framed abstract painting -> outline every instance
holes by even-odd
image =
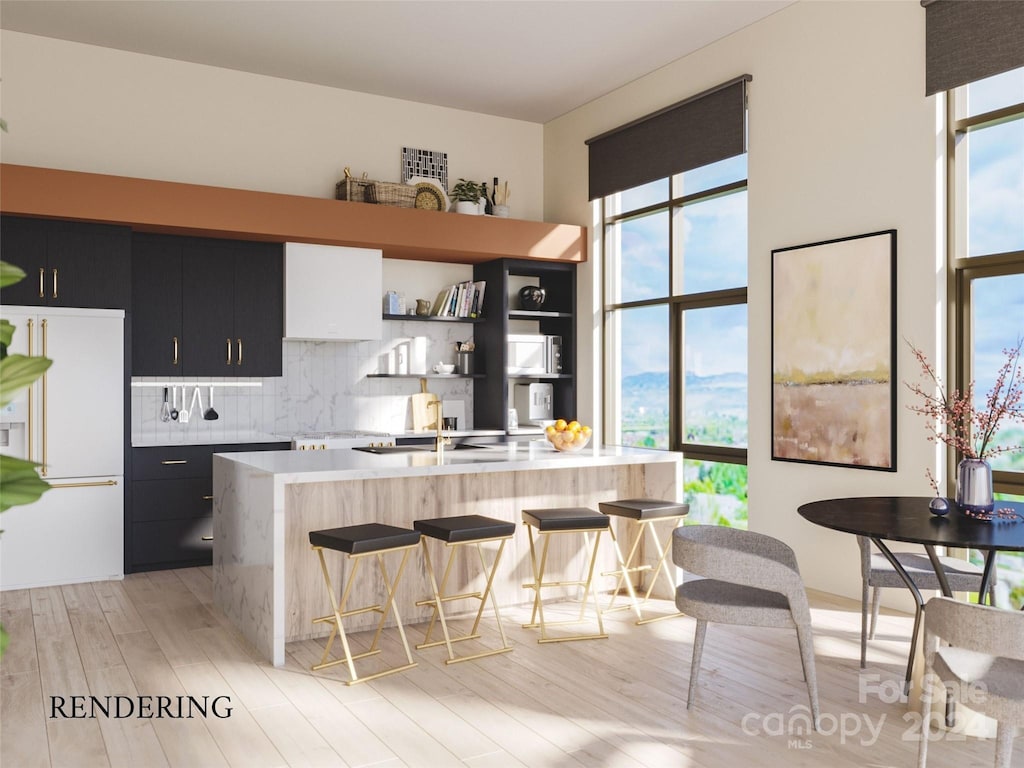
[[[896,471],[896,367],[895,334],[896,230],[885,231],[772,250],[772,459],[890,471]]]

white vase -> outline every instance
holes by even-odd
[[[956,493],[956,503],[962,509],[977,512],[991,512],[994,508],[994,501],[992,485],[992,469],[986,460],[971,458],[965,458],[959,462],[957,470]]]
[[[455,212],[465,214],[479,215],[479,206],[477,202],[463,201],[456,201],[455,206]]]

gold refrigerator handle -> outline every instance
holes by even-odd
[[[41,419],[41,444],[42,450],[40,475],[45,478],[47,474],[47,383],[48,374],[45,371],[42,376],[41,385],[42,402]],[[42,337],[42,353],[43,357],[47,356],[47,348],[48,332],[47,328],[48,322],[44,317],[40,322]]]
[[[33,395],[34,387],[30,386],[28,390],[27,399],[28,414],[27,419],[27,458],[30,462],[34,460],[33,429],[33,404],[34,399]],[[30,317],[26,322],[28,351],[28,357],[33,356],[34,350],[33,321]]]
[[[70,482],[68,483],[49,483],[50,487],[55,489],[64,488],[99,487],[102,486],[114,486],[118,485],[118,482],[114,480],[108,480],[106,481]]]

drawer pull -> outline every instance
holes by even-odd
[[[186,460],[165,460],[161,461],[161,465],[181,465],[186,464],[189,462]]]
[[[214,540],[212,535],[208,536],[202,536],[201,539],[203,541],[210,541]]]
[[[211,495],[204,495],[203,497],[202,495],[202,500],[207,501],[213,500],[215,496]]]
[[[114,480],[108,480],[106,481],[69,482],[67,483],[50,483],[50,488],[56,489],[63,488],[81,488],[90,487],[113,486],[118,485],[118,482]]]

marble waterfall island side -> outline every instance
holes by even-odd
[[[584,506],[596,509],[599,501],[644,497],[679,501],[682,487],[682,456],[676,453],[625,448],[592,447],[577,453],[559,453],[542,443],[512,443],[473,450],[447,451],[440,466],[431,452],[375,455],[350,449],[222,454],[214,455],[214,603],[264,656],[278,666],[284,664],[286,642],[325,635],[328,628],[311,620],[327,612],[330,604],[318,562],[308,543],[308,531],[376,521],[411,528],[414,519],[478,514],[521,523],[521,509]],[[527,603],[533,595],[521,585],[532,580],[528,538],[522,525],[508,543],[494,581],[495,595],[501,606]],[[410,559],[395,599],[406,625],[428,620],[431,609],[414,605],[430,593],[418,551]],[[558,542],[558,536],[551,546],[550,562],[568,574],[577,574],[583,554],[577,542]],[[379,577],[368,570],[353,588],[350,607],[379,602]],[[468,592],[483,589],[483,577],[463,563],[453,575],[450,591]],[[373,614],[352,617],[346,629],[370,628],[378,618]],[[607,538],[602,546],[600,571],[614,567],[614,553]],[[340,585],[345,557],[328,557],[333,582]]]

